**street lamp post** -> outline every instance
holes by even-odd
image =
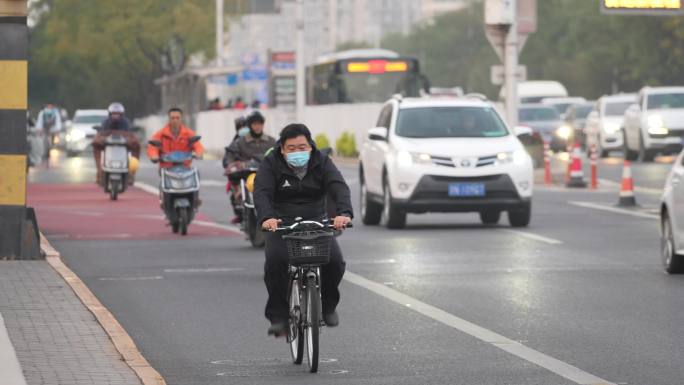
[[[224,0],[216,0],[216,29],[215,33],[216,55],[216,65],[219,67],[223,65],[223,56],[224,34]]]
[[[305,58],[304,35],[303,0],[297,0],[296,7],[296,120],[301,123],[304,119],[305,93]]]

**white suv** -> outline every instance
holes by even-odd
[[[624,141],[625,159],[651,162],[658,153],[670,154],[679,152],[682,148],[682,139],[684,135],[684,87],[645,87],[638,94],[637,103],[632,105],[626,110],[624,120]]]
[[[404,228],[407,213],[446,212],[479,212],[482,222],[486,224],[498,223],[502,211],[507,211],[510,224],[517,227],[527,226],[530,222],[533,187],[533,162],[517,137],[505,124],[492,105],[485,101],[465,98],[460,99],[398,98],[389,100],[382,109],[376,127],[369,130],[360,158],[361,206],[362,222],[371,225],[382,222],[389,228]],[[532,134],[528,128],[523,134]]]
[[[660,214],[661,218],[661,259],[664,269],[670,274],[679,274],[684,273],[684,152],[681,152],[674,163],[666,181],[663,194],[661,200]]]

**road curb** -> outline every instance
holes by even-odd
[[[70,269],[64,264],[58,251],[54,249],[45,236],[40,233],[41,248],[45,253],[47,262],[53,267],[69,285],[82,302],[95,317],[107,334],[124,361],[133,371],[141,381],[143,385],[167,385],[160,373],[156,371],[142,355],[132,339],[113,315],[95,296],[82,280]]]

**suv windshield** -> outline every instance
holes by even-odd
[[[420,138],[460,137],[465,138],[498,137],[509,135],[506,127],[500,118],[492,108],[478,107],[428,107],[424,108],[409,108],[400,110],[398,117],[396,129],[396,135],[404,137]]]
[[[593,109],[594,105],[584,105],[576,107],[575,112],[575,118],[578,119],[586,119]]]
[[[671,109],[684,108],[684,93],[674,93],[672,94],[653,94],[648,96],[647,105],[647,109]]]
[[[605,107],[605,116],[623,116],[628,107],[634,102],[616,102],[612,103],[607,103]]]
[[[106,118],[106,116],[98,115],[78,115],[74,117],[74,121],[73,122],[77,124],[101,124]]]
[[[538,121],[549,121],[560,120],[560,116],[558,111],[552,107],[537,107],[535,108],[523,108],[519,110],[519,121],[523,122]]]

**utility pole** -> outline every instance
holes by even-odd
[[[303,13],[304,11],[303,0],[297,0],[296,5],[296,86],[296,120],[301,123],[304,119],[305,95],[305,73],[304,20]]]
[[[516,0],[511,0],[512,4],[513,18],[506,35],[504,56],[505,76],[506,113],[508,122],[510,127],[516,127],[518,123],[518,105],[517,80],[518,66],[518,42],[517,19]]]
[[[216,66],[219,67],[223,66],[223,58],[224,36],[224,0],[216,0],[216,29],[215,33],[216,55]]]
[[[3,171],[0,177],[0,259],[32,259],[40,257],[38,233],[33,210],[26,207],[27,143],[26,139],[28,92],[28,49],[27,0],[0,0],[0,139],[0,162]]]

